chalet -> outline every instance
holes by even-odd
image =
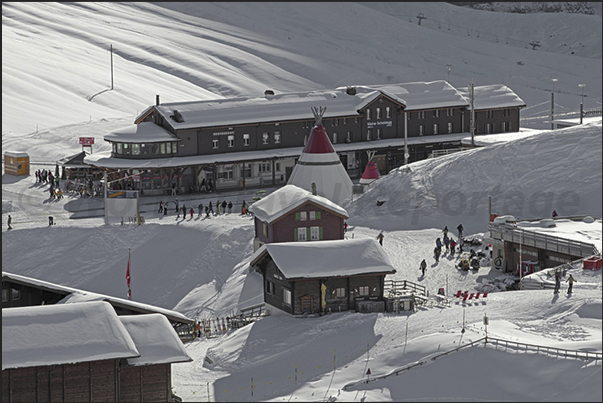
[[[553,219],[523,220],[518,222],[514,216],[504,215],[494,218],[488,224],[489,234],[483,241],[492,245],[492,260],[494,267],[503,271],[514,273],[521,276],[549,268],[556,267],[580,259],[600,254],[602,234],[601,219],[595,220],[589,216],[560,217]]]
[[[57,304],[66,304],[93,301],[105,301],[112,305],[117,315],[130,315],[160,313],[166,317],[178,333],[186,333],[185,329],[189,328],[195,321],[178,312],[150,305],[129,300],[81,290],[3,271],[2,276],[2,309],[8,308]]]
[[[334,240],[318,242],[299,242],[267,243],[255,252],[250,261],[250,267],[262,273],[264,284],[264,300],[266,304],[292,315],[316,314],[352,310],[363,312],[381,312],[385,310],[384,289],[385,276],[396,272],[387,256],[377,241],[369,238],[346,240]]]
[[[139,401],[172,401],[171,380],[171,363],[192,361],[164,315],[155,314],[130,317],[119,317],[108,302],[89,302],[77,304],[64,304],[2,309],[2,401],[69,401],[88,402]]]
[[[134,124],[106,134],[103,139],[111,144],[111,151],[86,155],[84,163],[109,171],[109,178],[124,189],[143,190],[146,195],[163,194],[175,185],[179,191],[199,190],[202,179],[213,179],[217,190],[281,185],[287,182],[313,127],[312,106],[327,107],[322,123],[344,168],[351,178],[359,178],[367,162],[366,151],[375,151],[374,160],[380,172],[384,173],[407,162],[425,159],[437,150],[458,149],[470,130],[471,102],[465,93],[441,81],[365,86],[339,87],[334,89],[282,94],[267,90],[264,96],[216,99],[190,102],[160,103],[159,97],[134,120]],[[475,86],[473,90],[476,133],[518,132],[519,128],[519,110],[526,105],[514,92],[504,85]]]
[[[293,185],[285,185],[250,206],[249,211],[254,214],[255,235],[254,242],[254,252],[264,244],[286,242],[299,242],[323,240],[340,240],[344,238],[344,221],[349,217],[346,210],[324,197],[316,195],[309,191]]]

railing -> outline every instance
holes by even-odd
[[[514,347],[527,353],[532,350],[535,353],[541,353],[553,355],[557,357],[593,360],[597,361],[603,358],[602,352],[594,352],[564,349],[555,347],[550,347],[538,345],[504,340],[487,336],[455,348],[448,351],[431,356],[419,361],[412,363],[383,375],[378,375],[373,377],[352,382],[344,385],[342,389],[347,391],[348,388],[361,384],[367,384],[374,381],[386,378],[393,375],[398,375],[413,368],[426,364],[429,360],[434,361],[439,358],[443,357],[467,347],[474,346],[483,342],[486,346],[489,343],[497,347],[502,345],[506,348]]]
[[[405,280],[398,281],[394,280],[386,280],[384,283],[384,294],[388,294],[391,296],[402,294],[406,291],[410,291],[410,293],[425,296],[427,295],[425,286],[418,284]]]
[[[542,249],[583,257],[588,257],[599,253],[596,247],[592,244],[587,243],[534,232],[515,227],[505,224],[497,224],[490,222],[488,226],[491,238],[514,242],[527,246],[531,246]]]
[[[460,148],[439,150],[437,150],[432,151],[429,155],[428,158],[436,158],[442,156],[448,155],[453,153],[465,151],[470,150],[467,148],[462,147]]]

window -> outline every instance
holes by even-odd
[[[506,132],[507,130],[507,122],[501,122],[501,132]]]
[[[277,144],[281,142],[281,136],[280,131],[276,131],[274,134],[274,143]]]
[[[166,152],[166,147],[165,143],[161,143],[160,146],[160,152],[161,154],[165,154]]]
[[[116,143],[116,150],[117,154],[122,154],[122,144],[120,143]]]
[[[353,132],[349,131],[347,133],[346,139],[346,143],[351,143],[352,139],[352,133]]]
[[[333,144],[336,144],[337,142],[337,134],[335,131],[333,134]]]
[[[172,142],[172,153],[177,153],[177,144],[176,142]]]
[[[486,112],[487,118],[493,118],[494,116],[494,112],[493,110],[489,110],[487,111]]]
[[[382,129],[377,129],[376,132],[376,137],[377,141],[379,139],[381,139]]]
[[[343,120],[343,124],[346,125],[347,123],[347,118],[344,117]]]
[[[2,302],[5,302],[9,300],[9,289],[2,289]]]
[[[369,130],[371,129],[367,130],[367,141],[370,141],[371,139],[371,130]]]
[[[280,172],[281,170],[281,164],[280,162],[276,162],[275,165],[275,170],[276,172]]]
[[[268,237],[268,227],[267,223],[262,223],[263,227],[263,235],[266,237]]]
[[[267,132],[263,132],[262,136],[263,142],[263,144],[269,144],[269,134]]]
[[[138,144],[132,144],[132,155],[140,155],[140,145]]]
[[[339,120],[337,119],[332,119],[331,122],[331,126],[338,126],[338,124]]]
[[[272,282],[268,280],[266,280],[266,292],[271,295],[274,295],[275,293],[275,284]]]
[[[212,144],[213,142],[213,149],[218,149],[219,147],[219,139],[213,139]],[[168,145],[169,147],[169,144]]]
[[[386,114],[385,118],[389,118],[387,119],[391,118],[391,109],[390,107],[386,107],[385,110],[386,110]]]
[[[369,286],[360,286],[359,289],[359,295],[362,296],[368,296],[369,294]]]
[[[440,110],[434,110],[433,113],[433,117],[440,117]]]
[[[354,122],[356,125],[359,121],[359,118],[357,117],[354,118]]]
[[[423,125],[419,125],[419,135],[422,136],[424,135],[424,127]]]
[[[294,229],[294,240],[297,241],[306,241],[307,239],[307,228],[305,227],[301,227]]]
[[[321,218],[321,216],[320,211],[311,211],[309,214],[310,221],[311,220],[316,220]]]
[[[128,143],[124,143],[123,146],[123,154],[128,155],[132,154],[131,153],[131,150]]]
[[[506,116],[510,116],[510,112],[511,110],[507,108],[508,109],[503,109],[503,116],[508,117]]]
[[[296,215],[295,219],[299,221],[306,221],[307,219],[307,212],[303,211],[302,212],[298,212],[294,214]]]
[[[447,111],[447,116],[453,116],[453,110],[452,108],[448,108]]]
[[[269,162],[261,162],[263,163],[259,163],[259,172],[270,172],[271,170],[271,163]]]
[[[418,111],[418,118],[420,119],[424,119],[425,117],[425,111]]]
[[[488,123],[484,126],[486,126],[486,134],[490,134],[491,132],[491,123]]]
[[[447,131],[449,134],[453,132],[453,124],[454,123],[450,122],[447,124],[448,128]]]
[[[233,147],[235,146],[235,142],[234,135],[229,135],[228,138],[228,147],[232,148]]]
[[[248,134],[243,134],[243,145],[245,146],[249,146],[250,144],[250,135]]]
[[[336,298],[345,298],[346,296],[345,288],[338,288],[336,289],[335,290],[335,294]]]
[[[322,236],[323,230],[322,232],[322,227],[316,227],[310,227],[310,239],[313,241],[317,240],[321,240],[323,238]]]
[[[283,303],[286,305],[291,305],[291,291],[288,289],[283,289]]]
[[[438,124],[433,124],[433,134],[438,134]]]
[[[370,120],[371,120],[371,111],[372,110],[368,109],[366,111],[366,117],[367,121]]]
[[[12,299],[13,301],[20,300],[21,298],[21,290],[12,288]]]
[[[376,108],[376,119],[381,119],[381,108]]]

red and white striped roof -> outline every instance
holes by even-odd
[[[376,165],[374,161],[369,161],[366,166],[362,176],[359,182],[362,185],[367,185],[380,177],[380,175]]]

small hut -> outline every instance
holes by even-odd
[[[30,171],[30,164],[29,155],[24,152],[20,152],[6,151],[4,154],[4,173],[17,176],[24,175],[29,175]]]

